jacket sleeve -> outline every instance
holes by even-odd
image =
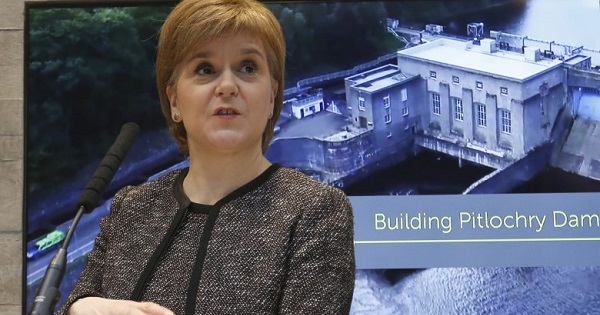
[[[102,297],[102,283],[106,249],[109,241],[109,237],[112,225],[113,224],[111,219],[115,216],[114,212],[119,212],[121,207],[122,202],[128,192],[133,187],[125,187],[116,193],[112,201],[110,213],[100,220],[100,231],[95,241],[93,250],[88,254],[86,266],[82,272],[75,286],[65,301],[61,308],[57,311],[56,315],[66,315],[71,305],[81,298],[93,296],[96,297]]]
[[[293,236],[286,280],[284,284],[280,305],[280,314],[348,314],[352,300],[355,274],[355,263],[353,237],[353,217],[352,210],[349,200],[340,190],[329,187],[320,192],[320,196],[314,206],[307,207],[297,225]]]

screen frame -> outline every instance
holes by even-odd
[[[100,6],[105,7],[112,6],[116,7],[139,6],[175,5],[178,1],[170,0],[126,0],[112,1],[114,0],[104,1],[61,0],[59,1],[26,1],[24,17],[25,21],[24,28],[24,93],[23,97],[24,101],[23,110],[24,128],[23,157],[25,166],[23,169],[23,191],[26,192],[27,188],[27,129],[28,122],[27,118],[28,72],[28,64],[27,64],[30,46],[29,45],[29,27],[30,23],[29,18],[31,9],[49,8],[87,8]],[[27,214],[27,194],[23,193],[22,222],[23,239],[22,246],[22,253],[25,253],[27,249],[27,220],[25,219]],[[27,306],[27,292],[26,288],[27,284],[27,259],[25,254],[23,255],[22,282],[22,297],[23,313],[25,313]],[[261,2],[270,3],[292,3],[323,2],[311,0],[307,1],[302,0],[298,1],[293,1],[261,0]],[[341,2],[358,2],[358,0],[337,0]]]

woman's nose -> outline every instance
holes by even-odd
[[[219,82],[216,89],[216,94],[219,96],[237,96],[239,91],[237,84],[235,80],[235,76],[230,69],[222,72]]]

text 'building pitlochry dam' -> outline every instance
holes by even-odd
[[[600,52],[548,42],[538,41],[521,36],[492,31],[489,38],[482,38],[481,23],[472,23],[474,38],[462,39],[436,34],[442,29],[429,25],[426,32],[403,30],[394,25],[394,34],[408,34],[407,48],[400,50],[393,56],[398,63],[389,62],[369,67],[357,67],[344,73],[331,74],[310,80],[314,88],[320,80],[344,79],[343,98],[340,91],[328,94],[319,89],[304,87],[286,91],[290,116],[297,120],[281,126],[270,149],[272,156],[293,167],[312,170],[320,180],[339,186],[350,183],[370,172],[399,163],[424,148],[497,169],[470,187],[465,193],[506,192],[516,185],[530,179],[549,164],[585,177],[600,180],[600,127],[600,73],[592,57],[600,58]],[[303,156],[292,156],[286,152],[293,147],[302,149]],[[300,137],[293,132],[294,127],[305,131]]]

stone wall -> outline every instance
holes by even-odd
[[[21,314],[21,303],[23,259],[22,249],[23,215],[23,137],[24,133],[23,114],[23,68],[23,50],[24,0],[2,0],[0,7],[0,249],[0,314],[12,315]]]

